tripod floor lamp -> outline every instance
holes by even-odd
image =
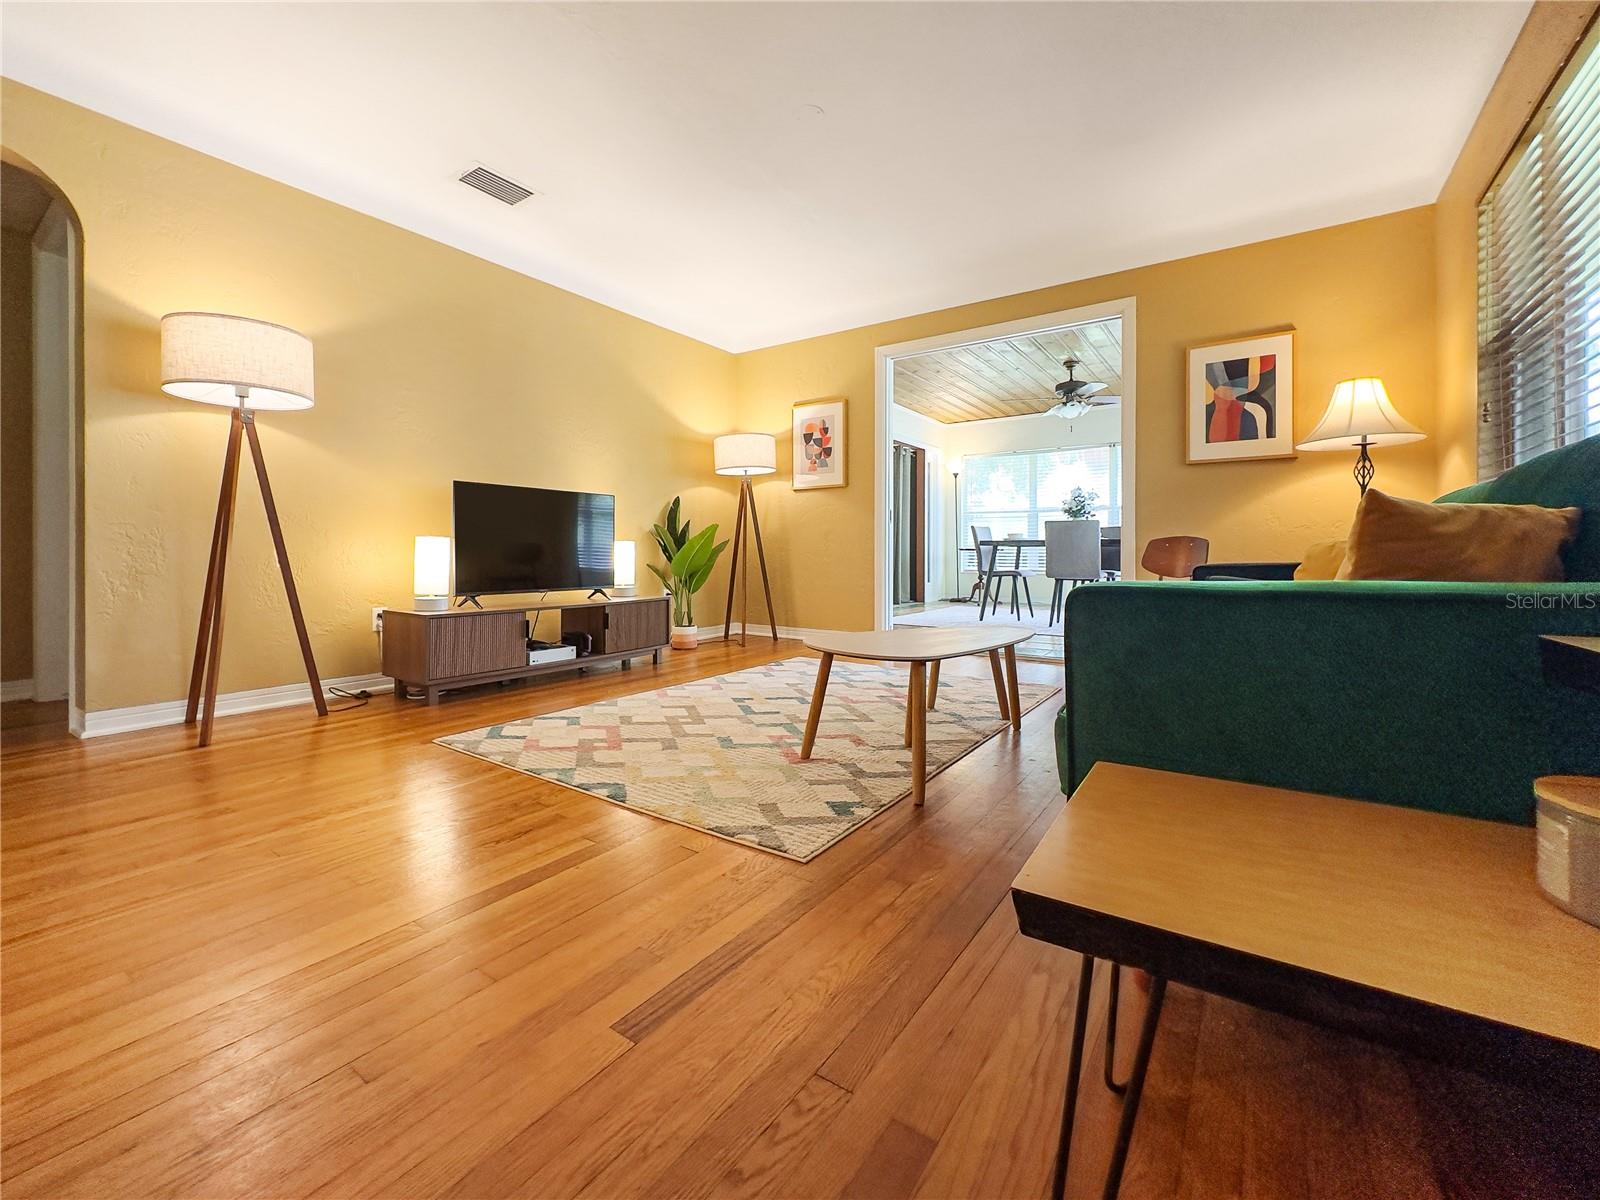
[[[751,481],[752,476],[775,473],[776,469],[775,438],[770,433],[737,433],[717,437],[714,442],[714,464],[717,475],[740,477],[740,493],[731,557],[724,637],[728,639],[731,633],[735,583],[743,578],[740,645],[745,645],[748,620],[748,586],[749,550],[745,533],[747,522],[752,527],[772,637],[775,642],[778,638],[764,551]]]
[[[161,318],[161,390],[179,398],[230,408],[230,423],[184,724],[200,723],[198,747],[211,742],[222,645],[225,575],[234,522],[242,442],[247,439],[317,714],[328,712],[301,608],[254,420],[255,411],[284,411],[311,408],[314,403],[312,344],[304,335],[282,326],[246,318],[213,313],[179,312]]]

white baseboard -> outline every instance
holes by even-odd
[[[781,639],[803,640],[808,637],[825,632],[819,629],[783,626],[777,626],[778,634]],[[719,623],[714,628],[700,630],[699,637],[701,642],[723,641],[723,624]],[[748,628],[747,640],[760,636],[764,636],[770,639],[771,626],[752,622]],[[736,631],[733,636],[738,636]]]
[[[187,705],[185,699],[84,713],[81,730],[74,730],[78,737],[88,738],[128,732],[182,723]],[[302,704],[310,704],[312,698],[309,683],[291,684],[219,695],[216,704],[216,716],[228,716]],[[324,687],[338,687],[349,691],[392,692],[393,679],[377,674],[364,675],[323,680]]]
[[[71,729],[77,737],[91,738],[137,731],[182,723],[187,701],[181,699],[142,705],[83,713],[80,727]],[[300,683],[222,694],[217,697],[216,715],[221,717],[311,703],[310,684]],[[389,677],[371,674],[323,680],[325,687],[339,687],[349,691],[392,692],[394,682]],[[801,639],[817,631],[779,626],[779,637]],[[702,642],[722,640],[722,628],[719,624],[714,631],[701,631]],[[752,624],[749,637],[756,637],[759,629]],[[31,696],[32,681],[23,681]],[[8,690],[5,699],[26,697],[13,697]],[[7,690],[18,685],[6,683]]]
[[[34,680],[30,679],[11,680],[0,682],[0,702],[7,702],[32,699],[34,694]]]

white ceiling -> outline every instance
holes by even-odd
[[[217,156],[728,349],[742,350],[1432,202],[1529,7],[1507,3],[213,4],[4,4],[0,67],[7,75]],[[477,161],[541,193],[510,209],[454,181]]]

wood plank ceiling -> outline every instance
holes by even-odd
[[[1082,326],[943,350],[894,361],[893,402],[944,424],[1045,412],[1056,403],[1054,386],[1067,376],[1060,362],[1069,356],[1081,360],[1075,378],[1107,383],[1103,397],[1121,395],[1121,323],[1119,318]]]

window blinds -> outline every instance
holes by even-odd
[[[1098,445],[1071,449],[1053,449],[967,456],[961,482],[964,495],[963,513],[967,524],[987,525],[995,536],[1042,537],[1044,520],[1062,518],[1062,506],[1075,486],[1095,494],[1094,515],[1104,525],[1120,524],[1120,445]]]
[[[1479,479],[1488,478],[1546,451],[1600,432],[1600,58],[1591,32],[1481,204],[1479,212]]]

